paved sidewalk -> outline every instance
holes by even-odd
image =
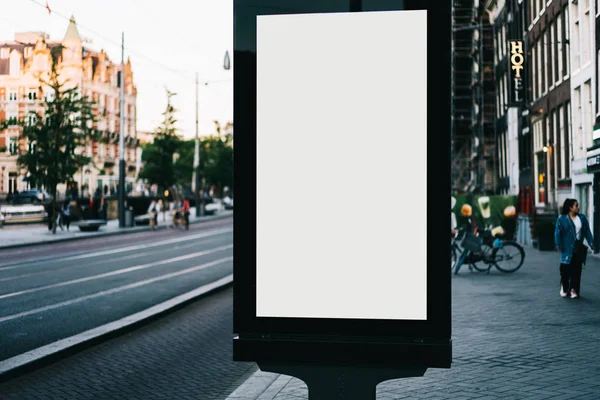
[[[541,252],[528,247],[524,266],[514,274],[503,274],[495,269],[489,274],[475,272],[471,274],[466,267],[452,278],[453,302],[453,363],[451,369],[429,369],[423,377],[393,380],[381,383],[377,389],[377,400],[404,399],[579,399],[600,399],[600,259],[590,256],[582,274],[582,297],[578,299],[560,298],[559,293],[558,253],[552,252]],[[258,371],[232,393],[227,399],[290,400],[308,399],[308,390],[303,381],[288,376]]]
[[[45,225],[6,226],[0,230],[0,250],[3,249],[38,244],[45,244],[55,242],[73,240],[101,236],[131,233],[150,230],[148,226],[137,226],[126,228],[119,228],[119,220],[110,220],[96,232],[81,232],[77,226],[77,222],[73,222],[69,231],[57,229],[56,234],[52,234]],[[196,223],[228,217],[233,215],[233,211],[226,210],[218,212],[214,215],[199,217],[195,217],[195,208],[191,208],[190,223]],[[169,225],[171,220],[170,211],[166,213],[164,222],[162,212],[158,218],[158,229],[164,229]]]

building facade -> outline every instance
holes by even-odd
[[[585,0],[580,2],[569,2],[569,32],[571,49],[570,53],[571,77],[571,96],[572,134],[573,138],[572,149],[572,192],[569,194],[579,200],[581,212],[588,216],[593,227],[594,222],[593,203],[594,197],[593,192],[594,174],[588,171],[587,164],[588,155],[600,154],[600,151],[593,149],[593,131],[597,113],[596,97],[597,87],[595,36],[596,16],[595,4],[590,0]]]
[[[76,21],[72,17],[63,41],[52,41],[46,34],[36,32],[16,33],[14,41],[0,42],[0,120],[20,119],[27,117],[31,110],[42,114],[44,99],[53,97],[52,90],[40,83],[39,76],[47,76],[51,67],[50,49],[60,44],[64,47],[59,66],[60,79],[66,82],[67,87],[78,87],[79,93],[94,101],[94,112],[97,120],[95,128],[103,132],[103,139],[92,143],[79,151],[92,158],[93,162],[77,173],[72,182],[66,182],[58,187],[60,193],[76,188],[79,193],[87,194],[97,191],[115,192],[118,186],[119,160],[118,148],[120,125],[119,102],[121,73],[120,64],[112,62],[104,51],[97,52],[85,47],[77,29]],[[26,171],[19,170],[17,163],[18,151],[28,151],[28,144],[19,139],[20,129],[16,126],[10,126],[0,133],[0,193],[11,193],[28,189],[28,184],[25,179]],[[134,84],[131,64],[128,59],[124,69],[124,98],[125,136],[126,188],[131,191],[137,179],[139,143],[136,131],[136,102],[137,90]]]

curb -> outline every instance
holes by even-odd
[[[225,277],[178,296],[142,311],[123,318],[41,347],[13,357],[0,362],[0,382],[4,382],[24,373],[29,372],[68,356],[138,328],[170,313],[174,312],[195,301],[211,293],[224,289],[233,284],[233,273]]]
[[[0,250],[26,247],[63,242],[100,237],[112,236],[122,234],[138,233],[140,232],[149,231],[148,227],[144,226],[142,227],[118,228],[121,230],[93,233],[88,235],[62,238],[50,239],[27,243],[23,243],[0,246]],[[197,219],[193,221],[190,221],[190,225],[195,224],[228,218],[233,216],[233,213],[225,215],[219,215],[204,217],[201,219]],[[157,227],[157,230],[167,229],[168,225],[162,224]],[[75,222],[73,225],[76,226]]]

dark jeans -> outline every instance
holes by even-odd
[[[582,269],[582,254],[574,253],[570,264],[561,264],[560,267],[561,282],[563,290],[567,293],[572,289],[580,296],[580,289]]]
[[[186,212],[184,213],[185,223],[185,229],[188,230],[189,228],[189,222],[190,212]]]

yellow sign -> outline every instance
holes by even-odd
[[[539,175],[538,179],[540,184],[544,183],[544,174],[539,174]]]

